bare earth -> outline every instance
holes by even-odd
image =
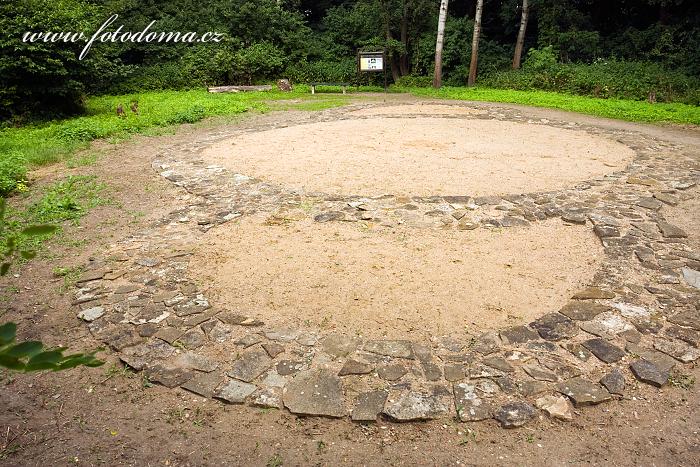
[[[138,375],[124,369],[115,353],[107,350],[99,355],[108,362],[104,367],[34,375],[0,373],[0,466],[108,465],[169,466],[230,465],[288,466],[297,465],[533,465],[700,466],[700,399],[697,385],[658,389],[629,379],[625,397],[618,401],[577,409],[573,422],[556,421],[542,414],[522,429],[504,430],[493,420],[473,424],[447,420],[403,424],[384,421],[368,425],[316,417],[302,418],[280,411],[224,404],[181,390],[149,385]],[[51,346],[66,344],[73,351],[96,349],[100,344],[71,310],[72,295],[62,292],[63,279],[53,276],[54,268],[83,266],[91,255],[100,256],[111,244],[156,222],[172,210],[189,204],[188,194],[152,171],[151,160],[218,130],[211,121],[196,126],[182,125],[174,136],[140,137],[118,144],[96,143],[89,148],[100,155],[96,165],[69,170],[61,163],[31,174],[36,185],[48,184],[67,175],[94,175],[109,186],[108,194],[116,203],[90,211],[78,226],[67,224],[63,238],[49,243],[50,255],[35,259],[0,282],[3,318],[18,323],[20,339],[41,339]],[[512,281],[516,270],[526,275],[543,267],[558,251],[564,262],[580,251],[587,257],[543,274],[541,287],[561,277],[581,277],[594,268],[599,249],[576,227],[531,226],[527,231],[545,236],[525,239],[516,228],[492,238],[467,232],[445,237],[444,252],[429,233],[417,232],[415,237],[400,239],[398,232],[373,235],[370,243],[362,233],[340,226],[311,228],[301,223],[266,228],[262,239],[234,238],[235,228],[262,235],[259,218],[210,232],[211,239],[197,254],[205,257],[216,243],[228,241],[222,256],[212,257],[209,274],[217,268],[239,268],[231,251],[239,252],[238,260],[253,268],[251,253],[243,247],[253,241],[266,255],[270,272],[303,267],[283,262],[282,246],[293,241],[305,241],[313,232],[317,239],[285,252],[307,266],[316,264],[317,280],[330,283],[344,279],[333,269],[333,254],[342,257],[346,269],[352,272],[371,266],[373,254],[381,254],[409,278],[417,278],[416,286],[428,290],[430,284],[407,267],[412,261],[399,256],[411,247],[424,246],[418,257],[444,276],[437,298],[444,301],[449,293],[465,295],[463,282],[487,284],[492,278],[465,266],[487,256],[502,266],[491,271],[504,281]],[[518,107],[524,115],[629,129],[692,145],[698,152],[700,131],[608,121],[551,110]],[[697,246],[699,203],[694,199],[663,210],[664,215],[687,231]],[[628,155],[610,142],[615,153],[585,162],[601,173],[616,170],[601,163],[624,164]],[[245,117],[252,125],[306,118],[299,112],[293,116],[281,113]],[[288,277],[281,287],[298,300],[304,291],[294,291],[293,286],[308,286],[312,281],[302,276]],[[333,242],[333,232],[371,253],[364,256],[338,248]],[[512,270],[503,270],[514,251],[513,243],[524,245],[531,263],[511,262]],[[555,183],[549,172],[519,176],[524,183]],[[687,365],[687,376],[700,381],[700,366]],[[423,102],[410,96],[386,96],[391,102]],[[345,293],[350,294],[355,277],[345,276]],[[397,185],[409,170],[388,175]],[[546,290],[538,292],[546,304],[556,305]],[[567,278],[557,295],[576,285]],[[548,151],[558,150],[557,145],[534,142]],[[606,140],[591,137],[592,150]],[[253,281],[244,274],[240,284],[250,287]],[[490,298],[482,295],[469,303],[490,302]],[[572,167],[573,181],[586,178]],[[501,189],[510,187],[494,178],[490,182]],[[436,194],[440,188],[426,182],[427,190]],[[219,161],[232,151],[219,149]],[[396,293],[387,297],[398,303],[403,299]],[[479,194],[467,186],[459,193]],[[526,127],[533,132],[547,129],[533,125]],[[266,299],[264,291],[259,291],[256,300]],[[463,263],[452,263],[456,252]],[[432,258],[430,253],[444,258],[444,263]],[[489,319],[504,319],[500,311]],[[528,291],[523,300],[536,300]],[[355,173],[348,180],[364,180]],[[344,130],[342,139],[355,134]],[[369,178],[372,170],[359,172]],[[509,133],[503,137],[521,141]],[[253,165],[236,170],[245,173]]]
[[[215,144],[202,152],[203,159],[211,164],[219,164],[233,171],[309,192],[369,196],[386,194],[431,196],[436,195],[479,195],[513,194],[570,187],[577,182],[608,173],[625,166],[633,156],[633,151],[622,144],[580,131],[561,129],[542,125],[488,120],[425,117],[421,118],[372,118],[307,124],[247,134]]]
[[[212,288],[208,291],[222,306],[278,323],[300,326],[307,320],[326,328],[342,330],[354,334],[394,337],[443,334],[467,328],[472,330],[493,329],[509,324],[523,324],[562,307],[571,295],[588,283],[597,269],[603,249],[590,229],[583,226],[567,226],[556,220],[531,226],[494,232],[483,229],[463,232],[407,229],[360,230],[355,224],[322,224],[306,221],[280,226],[265,226],[262,219],[248,218],[213,231],[193,259],[192,268],[199,283]]]

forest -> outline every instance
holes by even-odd
[[[242,84],[269,82],[285,77],[296,83],[315,81],[379,84],[381,76],[360,76],[356,71],[357,50],[386,49],[390,64],[389,82],[398,86],[421,87],[432,84],[440,0],[213,0],[205,3],[189,0],[18,0],[0,4],[0,26],[4,32],[0,40],[0,118],[7,124],[81,113],[85,95],[118,94],[150,90],[200,88],[207,85]],[[700,104],[700,2],[692,0],[529,0],[520,69],[513,70],[513,57],[522,16],[523,0],[483,0],[476,85],[493,88],[556,91],[586,96]],[[83,31],[89,36],[113,14],[124,30],[139,31],[155,20],[153,31],[220,32],[221,41],[198,44],[117,42],[95,43],[82,61],[78,58],[84,43],[24,42],[23,35],[29,31]],[[450,1],[444,28],[444,49],[442,55],[442,83],[447,86],[463,86],[467,83],[477,0]]]

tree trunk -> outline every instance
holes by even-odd
[[[523,0],[522,9],[521,21],[516,43],[514,56],[512,66],[513,69],[519,69],[521,65],[521,59],[524,43],[525,36],[528,20],[529,11],[529,7],[528,0]]]
[[[478,57],[478,50],[481,28],[481,21],[483,6],[483,0],[478,0],[477,3],[474,25],[474,29],[472,45],[472,50],[468,82],[468,86],[473,86],[476,80]]]
[[[405,0],[404,5],[401,22],[400,39],[404,48],[400,58],[400,72],[403,77],[409,74],[408,40],[408,29],[411,4],[411,0]]]
[[[435,58],[435,65],[433,83],[433,87],[437,89],[441,87],[442,71],[442,54],[444,39],[444,33],[449,0],[441,0],[436,43]]]

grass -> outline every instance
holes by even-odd
[[[484,88],[444,87],[438,90],[430,88],[394,88],[393,91],[408,92],[418,96],[456,100],[484,101],[519,104],[540,107],[552,108],[603,117],[636,122],[689,124],[700,125],[700,107],[677,103],[658,103],[652,104],[645,101],[638,101],[615,99],[604,99],[541,91],[522,91]]]

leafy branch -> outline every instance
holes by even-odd
[[[25,372],[31,372],[48,370],[53,371],[65,370],[79,366],[96,367],[105,363],[94,356],[97,351],[87,353],[79,353],[68,355],[64,355],[66,348],[62,347],[46,349],[41,341],[32,341],[16,342],[16,324],[11,322],[0,325],[0,366],[14,371]],[[5,238],[4,247],[0,252],[2,259],[0,266],[0,277],[7,275],[12,264],[20,257],[26,260],[33,259],[36,255],[35,250],[23,249],[19,246],[23,237],[37,237],[49,235],[57,230],[57,226],[47,225],[33,225],[25,228],[18,233],[12,233],[6,235],[6,224],[5,220],[6,208],[6,202],[5,198],[0,198],[0,239]]]

